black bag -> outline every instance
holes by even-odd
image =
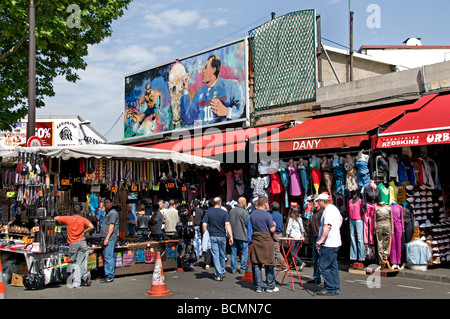
[[[33,272],[34,267],[38,261],[34,260],[32,264],[28,273],[24,275],[23,279],[23,283],[26,289],[29,290],[36,290],[43,289],[45,285],[45,276],[41,268],[38,266],[35,272]]]

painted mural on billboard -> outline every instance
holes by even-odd
[[[246,41],[242,40],[237,42],[201,53],[175,62],[125,77],[124,139],[135,136],[143,136],[185,128],[189,128],[201,126],[213,126],[223,124],[223,122],[241,120],[245,119],[247,115],[247,108],[246,45]]]

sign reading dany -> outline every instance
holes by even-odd
[[[204,126],[215,126],[228,121],[244,120],[247,114],[246,40],[236,42],[158,67],[125,77],[125,99],[124,138],[136,136],[147,136],[152,134],[184,128]]]

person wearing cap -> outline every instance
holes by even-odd
[[[73,280],[72,285],[73,288],[79,288],[81,285],[90,286],[90,273],[86,270],[87,246],[85,234],[91,232],[94,228],[93,224],[87,219],[81,216],[82,212],[81,204],[76,204],[74,208],[71,216],[57,216],[54,218],[58,223],[67,225],[67,241],[69,245],[69,253],[72,266],[72,276]]]
[[[338,251],[342,243],[341,240],[340,229],[342,222],[342,217],[337,207],[331,203],[330,195],[322,193],[317,198],[320,207],[324,209],[322,215],[320,222],[318,240],[316,243],[316,248],[320,250],[319,263],[320,270],[324,281],[324,289],[318,292],[317,295],[328,296],[332,296],[340,293],[340,280],[337,259]]]
[[[318,195],[314,195],[311,200],[313,201],[313,215],[311,221],[311,230],[313,249],[313,279],[307,281],[307,283],[313,283],[322,285],[321,283],[322,279],[321,274],[319,267],[319,252],[316,246],[316,242],[318,241],[319,237],[318,238],[319,232],[320,222],[323,212],[323,208],[321,208],[319,204],[317,199]]]

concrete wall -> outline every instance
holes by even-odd
[[[424,93],[436,90],[450,88],[450,61],[424,66],[423,71],[419,68],[376,76],[360,80],[349,82],[318,88],[317,93],[317,100],[314,102],[288,106],[284,107],[275,107],[268,110],[253,113],[252,125],[256,125],[281,122],[284,121],[304,121],[313,115],[328,114],[359,109],[365,109],[376,106],[398,103],[406,103],[415,101]]]

